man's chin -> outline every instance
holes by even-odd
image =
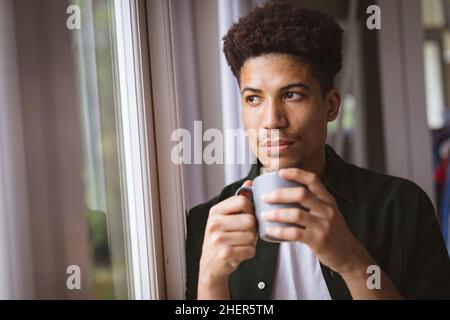
[[[261,161],[264,167],[264,171],[266,172],[277,171],[281,169],[288,168],[299,167],[299,163],[298,160],[290,159],[283,157],[279,158],[277,157],[275,158],[268,158],[264,160],[266,161]]]

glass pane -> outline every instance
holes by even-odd
[[[422,0],[422,20],[424,25],[428,28],[440,28],[444,26],[445,20],[442,0]]]
[[[450,211],[450,173],[447,169],[450,156],[450,92],[449,88],[450,78],[450,44],[449,17],[450,1],[446,0],[434,1],[422,0],[422,15],[423,27],[425,36],[423,45],[425,77],[427,118],[429,128],[432,134],[433,154],[434,185],[436,193],[435,203],[443,234],[449,249],[450,247],[449,227],[450,221],[449,217]]]
[[[77,59],[78,83],[84,155],[83,174],[85,189],[85,206],[88,219],[90,233],[91,265],[91,290],[93,298],[100,299],[129,299],[127,280],[126,246],[124,231],[124,191],[121,184],[120,167],[120,142],[117,117],[120,115],[119,106],[115,98],[116,87],[114,78],[116,71],[114,51],[114,23],[113,1],[107,0],[84,0],[72,2],[81,8],[81,29],[76,31],[74,39],[74,48]]]
[[[441,78],[442,72],[442,64],[439,43],[432,41],[426,41],[424,47],[424,58],[426,87],[427,109],[428,124],[431,129],[439,129],[443,127],[444,123],[444,115],[445,107],[443,87]]]

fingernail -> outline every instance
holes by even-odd
[[[265,201],[269,200],[270,199],[270,195],[268,194],[263,194],[261,197],[262,200]]]

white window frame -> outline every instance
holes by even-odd
[[[172,2],[164,0],[146,0],[147,10],[148,34],[150,53],[155,141],[156,142],[160,199],[161,223],[163,239],[166,294],[166,299],[185,299],[185,250],[186,220],[184,200],[182,167],[171,162],[171,133],[179,127],[179,117],[177,107],[177,102],[174,61],[172,25]]]
[[[131,299],[160,299],[165,296],[162,243],[160,229],[159,196],[154,139],[149,71],[145,16],[145,2],[140,0],[114,0],[114,15],[116,64],[117,68],[116,80],[118,91],[116,97],[120,112],[118,119],[119,134],[121,138],[121,168],[125,215],[124,219],[127,247],[128,279]]]

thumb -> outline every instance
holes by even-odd
[[[246,180],[243,184],[242,186],[249,187],[251,187],[253,185],[252,180]]]
[[[240,193],[240,195],[242,195],[250,199],[252,195],[251,192],[242,190]],[[243,183],[242,187],[251,187],[253,183],[252,184],[252,180],[247,180]]]

